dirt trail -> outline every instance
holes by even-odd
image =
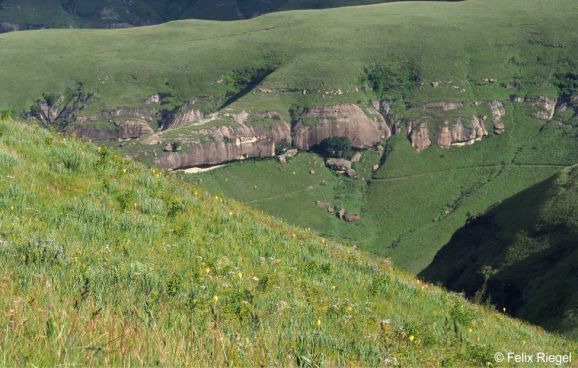
[[[489,168],[500,168],[505,166],[526,167],[548,167],[563,168],[568,167],[573,165],[546,164],[519,164],[514,163],[507,165],[498,164],[490,165],[481,165],[452,168],[421,173],[403,175],[399,176],[379,179],[368,179],[369,182],[385,182],[401,180],[409,178],[421,177],[434,174],[457,171],[469,170]]]

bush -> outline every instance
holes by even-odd
[[[578,95],[578,74],[574,73],[567,73],[565,74],[560,74],[556,75],[556,80],[558,87],[560,91],[560,95],[565,99],[569,99],[571,96]]]
[[[352,154],[352,145],[350,139],[347,137],[340,136],[334,137],[327,138],[321,141],[319,145],[319,150],[320,154],[326,157],[339,158],[350,158]]]
[[[413,64],[409,64],[402,67],[394,66],[387,64],[377,64],[364,68],[364,75],[362,79],[362,83],[368,86],[380,98],[385,98],[395,100],[402,98],[407,98],[412,91],[418,88],[421,81],[421,77],[420,72]]]
[[[287,139],[286,138],[282,140],[275,145],[275,155],[280,155],[284,153],[292,147],[291,142]]]
[[[14,112],[11,110],[1,110],[0,113],[0,121],[4,121],[12,119],[14,116]]]

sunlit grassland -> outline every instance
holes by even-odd
[[[374,149],[363,151],[363,161],[355,166],[360,172],[358,179],[350,179],[340,176],[321,166],[322,158],[312,153],[302,154],[284,165],[272,160],[237,163],[218,170],[198,175],[189,175],[186,179],[209,190],[222,193],[297,225],[311,228],[324,236],[345,240],[377,255],[390,257],[396,265],[416,274],[429,264],[438,250],[446,244],[457,229],[464,225],[469,216],[478,214],[509,197],[547,178],[564,167],[578,162],[578,145],[576,128],[558,125],[554,122],[544,123],[532,118],[525,107],[507,103],[508,114],[506,118],[507,132],[502,135],[491,135],[471,146],[447,149],[432,147],[418,154],[410,145],[406,137],[401,134],[386,141],[386,155],[380,158]],[[363,215],[361,222],[353,224],[338,220],[335,216],[315,207],[317,200]],[[378,172],[371,172],[372,165],[383,162]],[[315,176],[308,173],[311,168],[315,169]]]
[[[404,365],[480,366],[492,360],[494,352],[515,350],[523,342],[528,350],[576,351],[576,344],[464,301],[461,297],[419,282],[385,262],[290,226],[240,204],[206,192],[160,172],[124,160],[111,150],[54,135],[37,127],[4,121],[0,123],[0,365],[186,365],[190,366],[335,365],[379,366],[395,359]]]

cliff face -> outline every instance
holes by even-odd
[[[430,133],[426,122],[411,122],[409,126],[409,132],[408,136],[412,146],[417,152],[421,152],[422,150],[426,149],[431,146],[432,142],[430,138]]]
[[[481,140],[488,135],[485,125],[485,119],[474,115],[468,122],[467,127],[463,125],[463,118],[457,118],[454,124],[451,127],[447,121],[445,123],[438,135],[437,141],[437,145],[443,148],[448,148],[451,146],[460,146],[469,145]]]
[[[344,136],[349,138],[354,148],[366,148],[377,145],[382,140],[391,136],[391,130],[386,123],[384,119],[378,111],[373,108],[371,112],[373,116],[369,117],[359,105],[351,104],[343,104],[345,105],[326,106],[313,108],[304,113],[301,119],[294,128],[294,146],[300,149],[307,150],[316,145],[326,138],[337,136]],[[314,121],[314,125],[308,126],[306,122],[310,120]]]
[[[276,144],[285,139],[291,140],[291,127],[289,123],[284,121],[273,125],[272,127],[250,126],[243,124],[234,127],[223,126],[197,131],[198,136],[207,138],[195,140],[181,140],[182,152],[171,152],[165,153],[156,160],[157,164],[166,169],[175,169],[207,165],[212,165],[251,158],[264,158],[274,156]],[[148,143],[161,143],[149,138]]]
[[[326,138],[338,136],[349,137],[354,148],[369,148],[401,131],[403,123],[395,119],[392,112],[393,101],[372,100],[369,107],[351,103],[327,106],[319,106],[306,110],[292,126],[279,112],[253,113],[206,113],[197,107],[198,99],[194,99],[171,111],[162,111],[157,105],[163,105],[165,95],[155,94],[145,100],[143,108],[124,108],[101,112],[99,116],[77,116],[87,99],[81,96],[82,107],[62,102],[62,97],[54,107],[40,100],[34,116],[44,124],[52,124],[64,116],[74,118],[74,123],[67,128],[68,132],[82,138],[97,140],[118,139],[126,140],[136,139],[143,145],[179,144],[179,150],[168,150],[157,159],[158,164],[168,169],[217,164],[249,158],[269,157],[274,155],[276,145],[284,139],[292,143],[293,147],[303,150],[309,150]],[[507,114],[502,101],[496,100],[487,103],[490,109],[490,117],[473,114],[469,117],[459,116],[464,104],[460,102],[432,102],[414,107],[416,111],[421,111],[425,117],[405,122],[407,136],[413,148],[419,153],[434,144],[442,148],[456,147],[474,144],[488,135],[488,125],[490,120],[495,134],[503,134],[506,129],[503,119]],[[565,104],[558,104],[557,100],[542,96],[534,98],[512,96],[512,102],[526,104],[534,117],[544,121],[552,120],[556,110],[571,109],[575,103],[571,99]],[[264,124],[250,124],[253,119],[266,122]],[[95,123],[104,120],[110,125],[99,125]],[[203,126],[217,125],[217,120],[221,125],[203,129]],[[479,107],[481,101],[474,104]]]

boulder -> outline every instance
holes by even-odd
[[[328,203],[323,202],[319,201],[316,201],[316,207],[322,209],[327,209],[331,208],[331,205]]]
[[[347,176],[351,178],[354,178],[358,176],[356,175],[358,175],[356,171],[352,169],[348,169],[346,172]]]
[[[285,152],[277,157],[278,161],[283,164],[287,163],[287,158],[291,158],[296,156],[298,154],[298,150],[296,149],[290,149]]]
[[[374,164],[376,165],[373,165],[372,170],[375,171],[379,170],[379,166],[380,167],[378,164]]]
[[[340,210],[336,212],[336,216],[340,219],[343,220],[346,214],[345,208],[344,210],[343,208],[341,209]]]
[[[343,171],[345,172],[351,169],[351,161],[345,159],[337,158],[331,158],[326,161],[326,166],[329,168],[339,171]]]
[[[288,149],[284,154],[286,157],[291,158],[297,156],[298,152],[298,150],[296,149]]]
[[[358,152],[356,153],[355,153],[351,159],[352,164],[354,162],[359,162],[361,160],[362,156],[363,155],[359,152]]]
[[[507,89],[519,89],[521,88],[521,84],[517,82],[510,82],[502,84],[503,87]]]
[[[361,216],[356,214],[345,214],[343,218],[344,218],[344,220],[351,223],[353,222],[357,222],[361,220]]]

